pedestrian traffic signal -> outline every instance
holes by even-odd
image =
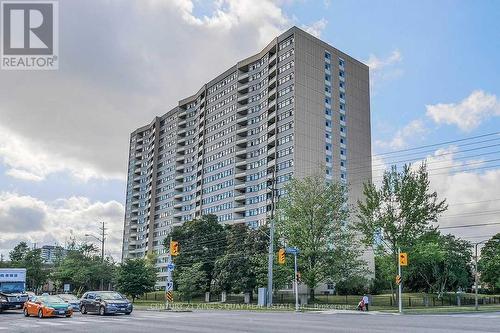
[[[173,256],[177,256],[179,253],[179,245],[178,241],[171,241],[170,244],[170,255]]]
[[[400,253],[399,256],[399,262],[401,266],[407,266],[408,264],[408,258],[407,253]]]
[[[396,283],[398,286],[401,282],[401,276],[399,275],[397,275],[395,281],[396,279]]]
[[[296,276],[296,280],[299,284],[301,281],[301,273],[299,272],[297,272]]]
[[[286,254],[285,249],[281,248],[280,250],[279,248],[278,255],[278,264],[282,265],[285,264]]]

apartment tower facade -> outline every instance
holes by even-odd
[[[362,195],[362,183],[371,180],[371,151],[369,71],[367,66],[298,28],[293,27],[270,42],[261,52],[239,62],[206,84],[194,95],[179,101],[178,106],[132,133],[130,139],[126,206],[123,240],[123,258],[143,257],[149,253],[156,253],[159,271],[158,286],[165,280],[166,251],[161,244],[172,227],[206,214],[216,214],[221,223],[245,223],[253,227],[265,224],[274,208],[273,204],[284,192],[284,186],[293,177],[302,177],[318,172],[324,172],[326,181],[340,181],[349,185],[349,199],[352,204]]]

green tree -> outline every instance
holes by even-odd
[[[22,266],[27,269],[26,277],[27,281],[27,288],[36,291],[38,291],[48,279],[49,273],[49,269],[44,265],[43,260],[41,256],[41,249],[34,249],[28,251],[22,261]]]
[[[206,273],[202,266],[202,263],[196,263],[189,267],[183,267],[178,275],[176,282],[177,282],[177,289],[181,294],[183,298],[189,301],[195,296],[201,293],[201,291],[205,284],[207,279],[206,277]]]
[[[481,274],[481,281],[487,284],[490,288],[492,292],[500,292],[500,233],[498,233],[486,242],[484,246],[481,251],[481,258],[478,263],[478,269]]]
[[[466,289],[472,281],[472,273],[470,264],[472,259],[471,248],[471,244],[452,235],[442,235],[437,231],[431,231],[418,239],[412,248],[409,267],[405,268],[406,273],[403,277],[405,286],[412,291],[425,291],[429,293],[438,293],[440,298],[444,292],[460,289]]]
[[[278,238],[283,245],[292,246],[299,248],[298,264],[302,279],[309,289],[312,299],[314,299],[314,289],[320,283],[328,281],[338,283],[345,279],[352,278],[352,274],[362,275],[364,262],[360,260],[346,260],[346,258],[359,258],[360,248],[356,243],[354,235],[350,227],[346,222],[349,216],[349,211],[347,203],[347,188],[339,183],[326,183],[323,175],[313,175],[299,180],[294,178],[286,187],[287,194],[279,199],[276,220],[276,227]]]
[[[225,229],[218,221],[216,215],[207,215],[197,219],[186,222],[180,226],[175,226],[171,234],[172,240],[178,241],[180,248],[180,255],[173,257],[174,263],[179,267],[189,267],[196,263],[202,263],[201,269],[205,272],[206,280],[201,286],[204,291],[209,291],[216,259],[225,253],[225,244],[226,240]],[[169,250],[170,237],[164,239],[164,246]],[[174,270],[174,278],[176,281],[181,270]]]
[[[156,281],[156,270],[152,264],[143,258],[138,258],[136,259],[128,259],[123,263],[119,265],[116,271],[116,287],[121,293],[131,296],[133,303],[137,297],[142,295],[147,292],[153,291]]]
[[[102,261],[97,249],[94,245],[85,243],[78,245],[73,242],[68,247],[67,252],[65,257],[56,261],[51,277],[55,281],[58,286],[68,283],[72,285],[77,294],[81,294],[83,290],[95,290],[99,288],[102,279],[105,287],[113,281],[115,266],[113,262],[108,258]]]
[[[358,212],[357,216],[359,220],[355,227],[362,234],[364,243],[370,246],[376,244],[381,246],[393,257],[394,272],[396,272],[398,247],[403,251],[410,249],[421,236],[435,229],[431,224],[437,221],[440,214],[447,210],[445,200],[439,201],[437,193],[430,190],[430,185],[426,165],[422,164],[417,170],[413,170],[410,165],[405,165],[402,171],[398,171],[396,165],[384,173],[381,187],[377,188],[372,182],[363,185],[364,201],[358,200]]]
[[[26,242],[23,241],[18,244],[11,250],[9,254],[10,260],[12,265],[16,267],[22,266],[24,258],[29,251],[30,250]]]
[[[375,279],[373,282],[373,288],[372,292],[376,293],[380,293],[386,290],[391,290],[391,294],[394,294],[395,286],[395,279],[397,272],[396,267],[394,264],[394,258],[392,254],[387,254],[381,246],[378,246],[375,251],[374,262],[375,260]]]
[[[27,288],[31,290],[38,291],[48,279],[49,269],[43,262],[40,249],[30,249],[26,242],[19,242],[9,254],[11,260],[10,265],[13,267],[26,268],[27,272],[26,275]]]

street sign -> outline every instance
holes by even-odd
[[[408,257],[407,253],[400,253],[399,256],[399,261],[401,266],[407,266],[408,264]]]
[[[168,281],[166,285],[166,291],[172,291],[173,289],[173,281]]]
[[[70,284],[64,284],[63,289],[64,292],[66,293],[70,292]]]
[[[399,275],[397,275],[395,280],[397,285],[400,285],[401,281],[401,276]]]
[[[286,247],[285,250],[286,253],[293,254],[299,254],[299,252],[300,252],[298,248],[294,247]]]
[[[175,268],[175,264],[171,262],[170,261],[167,265],[167,270],[169,271],[173,271]]]
[[[172,303],[173,301],[173,293],[172,291],[168,291],[166,294],[166,298],[169,303]]]

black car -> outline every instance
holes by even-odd
[[[102,315],[119,313],[123,313],[129,315],[133,310],[133,306],[131,302],[125,297],[118,292],[110,291],[90,291],[85,293],[82,297],[80,301],[80,310],[82,314],[86,314],[89,312],[96,312]]]

